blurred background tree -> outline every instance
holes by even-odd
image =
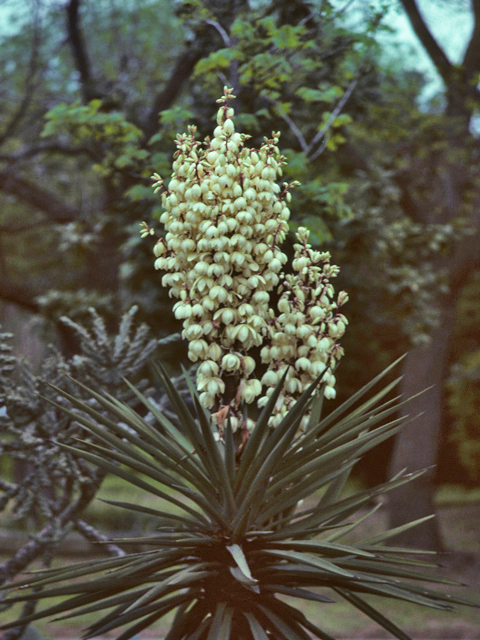
[[[461,3],[456,9],[473,13],[476,22],[461,65],[453,65],[433,37],[413,0],[403,0],[405,12],[443,80],[445,91],[428,102],[422,99],[426,78],[404,66],[402,58],[385,55],[384,38],[393,37],[384,20],[392,2],[332,2],[328,0],[271,0],[263,2],[200,0],[168,1],[72,0],[48,3],[37,0],[4,6],[0,56],[0,277],[0,293],[5,317],[9,315],[43,318],[40,344],[53,339],[67,358],[79,351],[76,333],[59,320],[64,314],[81,323],[92,305],[106,318],[108,328],[117,327],[119,316],[134,303],[156,337],[161,338],[179,330],[153,264],[150,243],[139,240],[139,221],[155,225],[161,206],[149,184],[153,170],[168,178],[175,134],[194,122],[203,137],[212,130],[215,100],[225,83],[235,88],[237,124],[252,136],[251,145],[258,147],[264,131],[281,130],[281,147],[288,159],[288,179],[300,180],[292,205],[293,225],[308,224],[316,241],[331,249],[342,269],[341,286],[351,293],[347,314],[351,323],[344,343],[348,356],[339,371],[340,387],[345,395],[378,372],[397,355],[411,349],[405,365],[404,392],[410,395],[434,384],[408,411],[423,414],[397,441],[390,464],[391,473],[403,465],[413,469],[438,464],[418,486],[406,487],[391,498],[393,524],[433,512],[433,486],[441,481],[473,482],[463,443],[477,441],[464,408],[463,376],[450,379],[448,414],[444,394],[452,363],[463,363],[467,372],[476,364],[463,359],[479,348],[462,308],[468,303],[478,314],[478,300],[468,288],[478,272],[478,133],[473,124],[478,110],[478,83],[480,68],[480,0]],[[358,470],[369,483],[388,474],[388,447]],[[434,520],[414,532],[416,546],[437,547],[442,545]],[[179,345],[166,347],[162,357],[179,359]]]

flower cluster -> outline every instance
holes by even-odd
[[[267,323],[271,290],[278,285],[280,272],[287,259],[279,247],[284,240],[288,229],[290,185],[279,186],[276,181],[281,172],[282,159],[277,146],[279,134],[275,134],[256,151],[244,147],[247,135],[236,133],[232,118],[234,114],[228,104],[232,90],[226,89],[219,110],[213,139],[202,144],[195,139],[195,128],[190,126],[188,135],[178,135],[172,177],[163,196],[164,213],[161,218],[167,233],[155,246],[156,268],[168,272],[163,276],[162,284],[170,289],[170,295],[180,300],[174,305],[175,316],[184,321],[183,337],[189,341],[189,358],[193,361],[202,360],[197,377],[197,385],[203,406],[217,409],[233,400],[251,403],[262,391],[260,380],[252,377],[256,362],[246,354],[253,346],[261,346],[268,329]],[[163,188],[163,180],[156,174],[156,188]]]
[[[162,197],[165,212],[160,216],[166,232],[154,247],[156,269],[164,271],[162,283],[178,301],[174,305],[175,316],[183,321],[183,336],[189,342],[188,355],[193,362],[200,361],[197,376],[197,385],[202,405],[213,410],[219,427],[230,408],[234,427],[242,421],[239,402],[264,404],[287,369],[285,390],[280,396],[271,423],[277,425],[301,393],[322,372],[325,398],[335,397],[334,369],[343,352],[337,341],[344,333],[347,320],[337,311],[348,299],[343,291],[336,300],[329,279],[337,275],[338,267],[330,265],[328,253],[313,251],[308,243],[309,232],[303,228],[298,229],[293,266],[294,275],[285,275],[282,269],[288,259],[280,248],[288,231],[290,189],[297,183],[278,185],[284,161],[277,146],[280,133],[275,133],[257,150],[244,147],[249,136],[236,132],[233,122],[234,110],[227,105],[233,91],[225,88],[218,112],[213,138],[200,142],[195,139],[195,127],[190,127],[187,134],[177,135],[172,176],[167,188],[159,175],[154,175],[156,190],[164,190]],[[248,354],[253,347],[261,347],[261,360],[269,367],[261,379],[255,376],[256,361]],[[270,293],[275,289],[280,295],[277,312],[271,308]],[[143,236],[155,233],[142,222]]]
[[[345,292],[340,292],[336,301],[330,279],[338,274],[340,268],[330,264],[330,253],[313,250],[308,242],[309,230],[300,226],[296,235],[298,242],[294,245],[295,253],[292,265],[295,274],[282,277],[281,294],[278,304],[279,316],[272,318],[269,328],[269,342],[261,351],[261,360],[269,366],[261,381],[267,388],[266,395],[258,400],[259,406],[263,406],[282,377],[286,373],[285,389],[279,396],[272,421],[273,427],[278,424],[304,390],[321,374],[324,384],[324,397],[335,398],[335,378],[333,371],[344,352],[338,341],[343,335],[348,321],[338,310],[349,299]]]

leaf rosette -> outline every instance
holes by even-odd
[[[354,516],[376,497],[419,475],[402,473],[378,487],[342,497],[341,492],[355,462],[367,451],[398,432],[404,422],[394,417],[401,401],[388,395],[397,382],[391,382],[367,400],[363,396],[391,370],[392,366],[326,417],[321,418],[322,391],[320,378],[306,390],[275,429],[268,422],[285,380],[285,375],[275,388],[245,444],[235,435],[227,418],[223,439],[190,382],[196,413],[194,417],[162,367],[157,367],[158,373],[179,421],[175,425],[131,384],[130,388],[155,418],[154,424],[115,398],[88,391],[102,407],[101,411],[57,388],[76,410],[67,409],[100,444],[89,443],[88,450],[62,445],[64,449],[144,490],[151,497],[149,506],[112,501],[116,506],[151,516],[155,528],[152,535],[115,541],[132,551],[124,556],[81,563],[74,566],[43,571],[8,588],[33,587],[32,593],[14,593],[4,600],[4,605],[27,600],[42,598],[66,596],[64,601],[22,619],[22,624],[46,617],[68,618],[98,611],[102,617],[87,629],[85,639],[123,628],[117,640],[127,640],[174,610],[175,615],[166,640],[286,640],[305,640],[312,636],[325,640],[332,637],[289,602],[305,598],[326,607],[336,596],[344,599],[401,640],[409,637],[364,598],[373,595],[408,601],[446,611],[468,602],[424,586],[421,581],[449,582],[423,571],[427,563],[415,559],[414,552],[384,545],[385,540],[416,523],[353,543],[341,541],[367,516]],[[298,426],[307,411],[311,413],[305,431],[299,432]]]

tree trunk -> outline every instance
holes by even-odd
[[[428,469],[421,478],[392,492],[389,502],[390,524],[396,526],[435,513],[433,493],[434,466],[437,460],[442,421],[443,387],[448,372],[449,356],[455,320],[456,300],[467,275],[478,263],[480,249],[477,235],[457,243],[452,255],[438,262],[437,268],[447,269],[451,295],[438,300],[439,325],[432,333],[429,347],[414,347],[407,357],[404,369],[403,392],[407,398],[433,385],[431,389],[410,401],[403,411],[411,416],[420,415],[397,436],[390,468],[391,475],[406,467],[412,472],[420,468]],[[469,126],[474,102],[479,96],[474,80],[480,68],[480,0],[472,0],[471,7],[474,18],[474,28],[461,66],[453,66],[433,36],[418,9],[416,0],[401,0],[412,27],[444,81],[446,90],[445,153],[440,157],[429,188],[431,201],[419,202],[416,207],[423,222],[432,223],[449,223],[462,213],[469,216],[471,227],[480,228],[478,187],[468,174],[473,159],[469,154],[469,146],[472,141]],[[396,544],[432,550],[441,550],[443,545],[437,519],[433,519],[397,537]]]
[[[390,466],[391,477],[406,467],[410,473],[421,468],[427,470],[420,478],[389,493],[390,525],[394,527],[435,513],[434,492],[435,465],[438,455],[442,418],[441,414],[443,393],[443,384],[448,371],[449,352],[455,321],[455,301],[450,297],[443,301],[443,305],[439,308],[440,320],[438,328],[433,332],[430,343],[427,347],[419,346],[411,350],[407,356],[403,372],[404,376],[401,389],[404,399],[416,396],[403,407],[402,414],[412,420],[400,433],[396,438]],[[406,546],[432,550],[441,550],[443,546],[437,520],[433,518],[404,533],[396,539],[395,543]]]

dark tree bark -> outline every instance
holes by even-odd
[[[21,286],[9,283],[2,278],[0,281],[0,299],[3,301],[15,304],[24,309],[33,313],[37,313],[40,311],[39,306],[35,301],[35,298],[43,292],[37,291],[32,288],[25,285]]]
[[[81,0],[70,0],[66,6],[68,39],[77,71],[79,72],[83,99],[86,102],[103,97],[92,74],[90,61],[81,29],[79,12]]]
[[[238,15],[247,5],[246,0],[233,0],[227,3],[222,0],[209,0],[203,3],[215,19],[211,20],[206,20],[197,25],[194,39],[187,44],[176,60],[169,77],[163,89],[155,98],[145,123],[141,128],[144,132],[146,141],[159,131],[159,116],[161,112],[171,106],[185,84],[191,76],[198,61],[207,56],[219,46],[231,46],[235,43],[231,38],[229,32],[232,24]],[[238,81],[236,63],[232,63],[230,68],[231,76],[230,81],[233,87],[238,91]]]
[[[392,492],[389,503],[391,525],[396,526],[434,513],[434,466],[437,460],[442,422],[443,388],[448,371],[449,356],[454,326],[457,296],[468,274],[479,265],[480,253],[477,235],[459,242],[452,254],[447,258],[439,260],[437,267],[446,269],[449,275],[450,295],[438,298],[437,308],[439,319],[438,327],[432,332],[430,346],[413,348],[407,357],[404,368],[403,393],[408,397],[416,394],[433,385],[433,387],[407,405],[404,410],[404,415],[422,414],[397,436],[391,463],[391,475],[407,466],[411,472],[422,467],[428,470],[423,477]],[[401,0],[416,33],[445,82],[447,99],[444,136],[448,146],[443,158],[439,159],[439,168],[430,188],[436,207],[423,202],[424,222],[449,222],[459,213],[468,189],[472,189],[468,182],[465,164],[468,144],[471,140],[469,125],[472,112],[472,101],[479,97],[473,81],[480,68],[480,0],[471,0],[476,23],[461,69],[452,65],[427,27],[414,0]],[[443,545],[437,520],[431,520],[397,537],[396,543],[430,549],[441,549]],[[478,213],[471,215],[470,223],[479,230]],[[475,203],[480,203],[478,191],[474,196]],[[422,203],[416,203],[417,208],[422,208]],[[472,211],[479,210],[474,204]]]
[[[176,98],[185,82],[191,76],[196,64],[206,54],[204,43],[196,40],[190,44],[178,57],[168,80],[162,92],[157,95],[155,99],[146,122],[143,128],[144,133],[147,140],[153,136],[159,129],[159,116],[162,111],[170,107]]]
[[[452,299],[444,302],[440,324],[431,336],[431,345],[427,348],[412,349],[408,354],[404,364],[401,391],[404,397],[408,398],[425,391],[408,403],[402,414],[413,419],[396,438],[390,470],[392,476],[406,467],[411,471],[418,469],[427,469],[422,477],[399,488],[389,494],[390,526],[396,527],[413,520],[435,513],[434,496],[433,492],[434,466],[437,459],[442,418],[441,414],[444,382],[455,318],[455,309]],[[404,533],[397,541],[404,545],[419,548],[440,550],[444,548],[437,520],[432,519]]]
[[[16,197],[22,202],[39,210],[46,214],[50,219],[58,223],[70,222],[81,219],[81,214],[79,210],[69,205],[58,199],[56,195],[37,186],[36,184],[17,175],[12,171],[0,171],[0,191]]]

